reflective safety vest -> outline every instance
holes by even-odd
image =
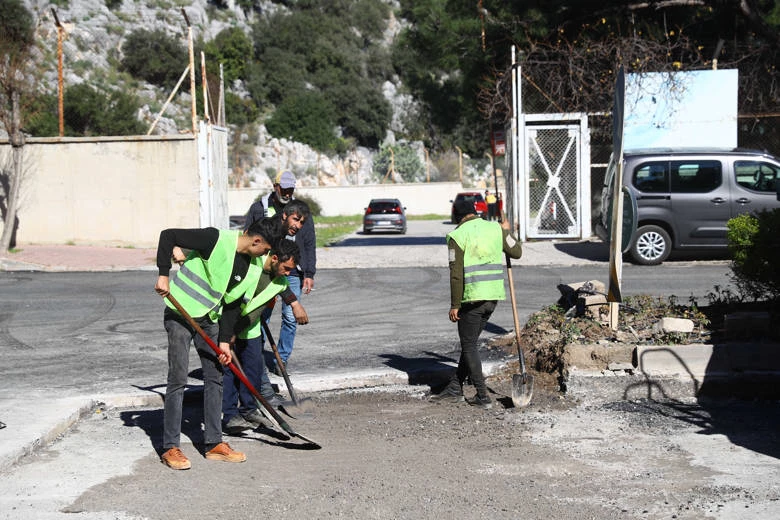
[[[288,280],[286,276],[279,276],[271,280],[269,284],[256,294],[257,284],[260,280],[260,275],[255,282],[244,295],[244,303],[242,304],[241,315],[242,317],[254,312],[257,317],[250,326],[237,334],[237,337],[243,339],[250,339],[258,337],[262,334],[262,321],[261,317],[263,308],[277,295],[284,291],[289,285]],[[261,272],[268,255],[253,259],[253,264],[256,259],[258,270]]]
[[[170,281],[170,292],[174,297],[193,318],[204,317],[207,313],[213,321],[217,320],[220,314],[223,297],[229,298],[233,301],[246,291],[248,286],[252,283],[250,273],[226,295],[227,289],[233,269],[239,234],[237,230],[219,231],[219,237],[208,259],[204,259],[197,251],[191,252],[187,259]],[[175,310],[175,306],[166,299],[166,305]]]
[[[464,251],[464,289],[462,301],[505,300],[503,254],[503,231],[498,223],[484,220],[480,218],[475,218],[463,223],[447,235],[447,240],[454,240],[459,247]]]

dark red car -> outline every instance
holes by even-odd
[[[473,202],[474,208],[477,215],[484,218],[487,214],[487,204],[481,192],[462,192],[457,194],[455,199],[451,200],[452,205],[451,214],[451,222],[456,225],[464,215],[456,214],[455,209],[455,203],[460,200],[466,199],[465,200]]]

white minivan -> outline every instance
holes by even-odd
[[[661,264],[674,249],[710,249],[727,247],[727,221],[740,214],[780,207],[780,159],[765,152],[740,149],[653,149],[624,151],[623,185],[630,190],[637,203],[637,229],[630,241],[628,252],[635,263],[646,265]],[[615,161],[611,158],[602,190],[601,213],[596,226],[597,234],[606,241],[610,217],[607,213],[616,169]]]

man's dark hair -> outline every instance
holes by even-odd
[[[247,236],[261,236],[271,245],[277,244],[282,237],[282,230],[280,220],[275,218],[267,217],[253,222],[246,231]]]
[[[280,262],[285,262],[292,257],[296,265],[300,262],[300,249],[296,242],[289,240],[283,238],[273,247],[271,253],[277,256]]]
[[[282,213],[287,216],[295,215],[300,217],[304,219],[304,220],[309,219],[311,214],[310,209],[307,204],[303,201],[298,199],[293,199],[284,206]]]

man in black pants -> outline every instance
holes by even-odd
[[[504,253],[516,259],[522,256],[521,243],[511,234],[508,221],[503,218],[501,224],[478,218],[472,204],[467,201],[457,201],[455,213],[464,215],[456,229],[447,235],[450,273],[451,303],[449,319],[458,325],[461,353],[457,369],[446,388],[442,392],[431,397],[431,401],[460,402],[464,400],[463,385],[468,377],[476,390],[476,396],[466,400],[469,404],[486,409],[493,407],[488,394],[477,344],[480,335],[496,307],[497,301],[505,299],[504,278]]]

